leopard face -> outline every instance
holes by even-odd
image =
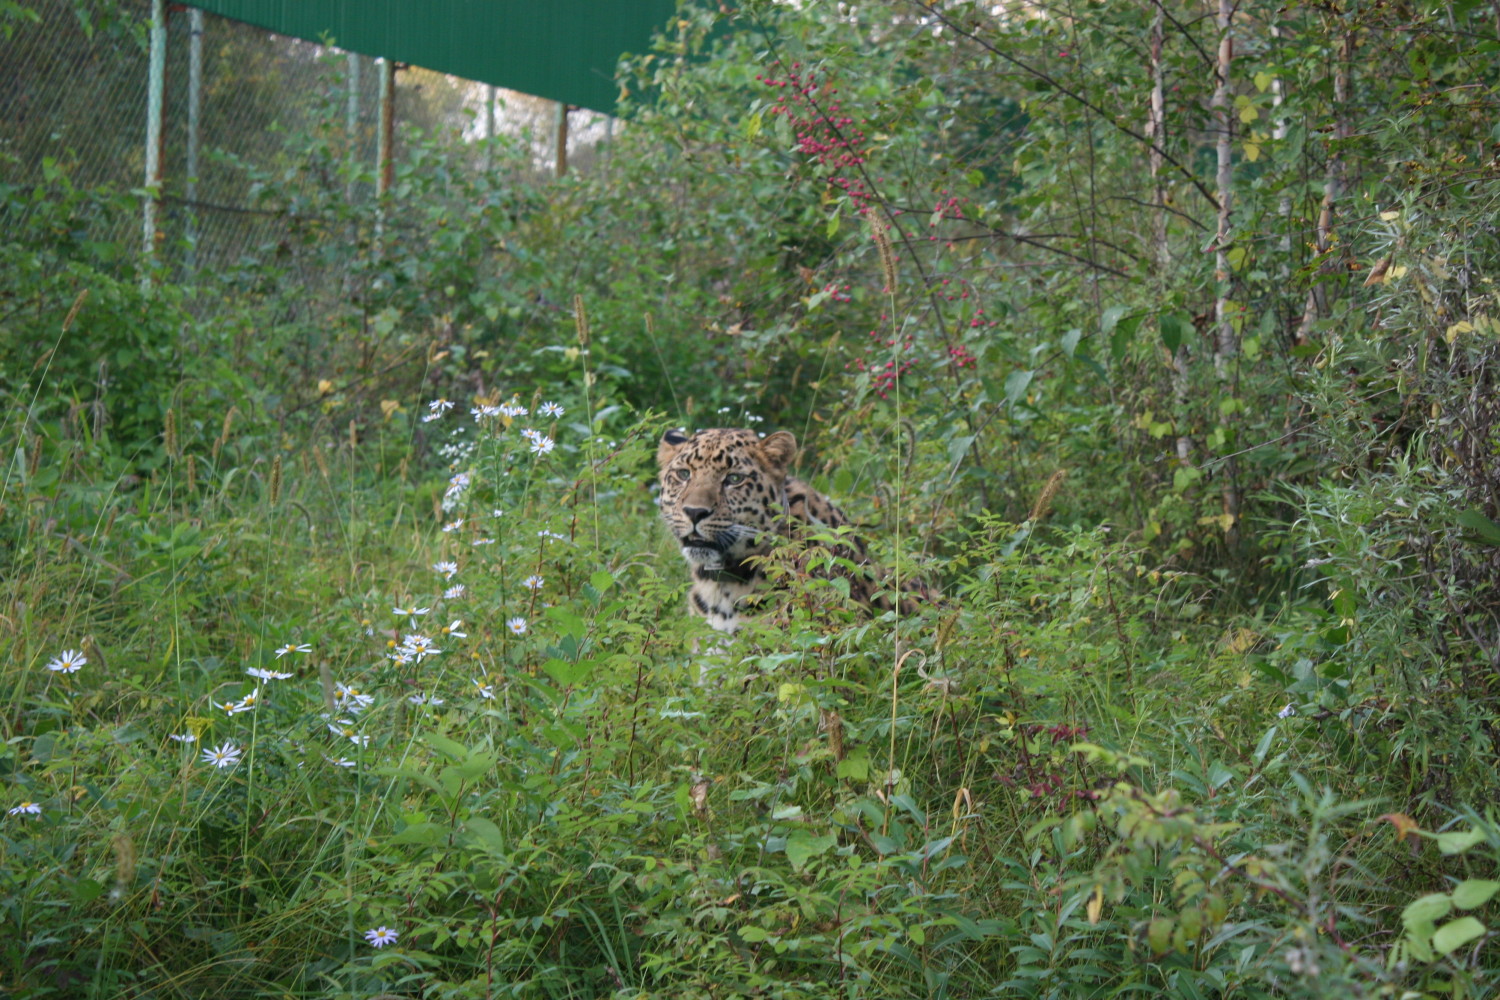
[[[786,508],[787,469],[797,450],[795,438],[787,432],[777,432],[763,438],[748,429],[709,429],[687,435],[669,430],[658,446],[662,515],[698,581],[754,582],[760,572],[745,561],[768,552]]]

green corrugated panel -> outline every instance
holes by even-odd
[[[342,49],[382,57],[604,112],[613,112],[619,91],[612,79],[621,53],[648,51],[653,32],[665,25],[676,9],[676,0],[313,0],[204,0],[189,5],[279,33],[312,41],[329,41]]]

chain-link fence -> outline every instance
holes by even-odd
[[[167,11],[158,139],[159,182],[155,210],[96,221],[89,238],[142,247],[151,242],[159,260],[182,272],[230,266],[248,251],[278,244],[289,228],[287,203],[297,201],[298,186],[319,183],[355,201],[371,198],[377,185],[383,62],[170,4]],[[149,105],[152,97],[151,0],[25,0],[20,8],[0,14],[0,182],[26,186],[59,175],[75,186],[139,192],[147,185]],[[400,159],[403,134],[448,132],[475,145],[474,169],[486,169],[488,158],[477,140],[493,134],[522,135],[532,143],[537,173],[553,169],[555,104],[425,71],[393,71],[391,159]],[[573,115],[571,166],[587,166],[608,129],[603,116]]]

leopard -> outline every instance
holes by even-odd
[[[851,526],[850,518],[826,496],[789,472],[799,450],[795,435],[783,430],[763,435],[747,428],[710,428],[690,433],[669,429],[657,446],[661,515],[687,563],[692,578],[688,598],[689,614],[706,619],[712,629],[732,635],[741,627],[745,610],[766,583],[766,557],[781,539],[796,538],[813,529],[834,530],[841,538],[830,547],[834,569],[822,573],[847,579],[850,599],[870,609],[911,611],[928,595],[925,586],[909,581],[899,602],[892,602],[879,587],[880,568],[872,563],[862,540],[851,533],[837,531]]]

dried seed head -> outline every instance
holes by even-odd
[[[65,333],[70,329],[77,315],[89,294],[89,289],[85,288],[80,292],[66,315],[62,325],[62,332]]]
[[[187,459],[187,488],[190,493],[195,492],[197,487],[196,478],[196,457],[190,454]]]
[[[163,438],[165,450],[169,458],[176,460],[179,456],[175,409],[169,408],[165,414]]]
[[[279,503],[282,485],[282,460],[280,454],[274,458],[271,469],[269,492],[269,504],[273,507]]]
[[[878,216],[870,215],[870,231],[877,248],[886,293],[896,292],[898,278],[896,254],[885,223]]]
[[[574,294],[574,316],[578,340],[580,347],[585,348],[589,347],[590,337],[589,324],[586,309],[581,294]]]
[[[326,458],[321,445],[314,444],[312,451],[314,460],[322,476],[326,479],[330,478],[330,473]]]
[[[1028,519],[1033,522],[1037,522],[1046,516],[1055,497],[1068,474],[1068,469],[1060,468],[1051,475],[1038,496]]]

